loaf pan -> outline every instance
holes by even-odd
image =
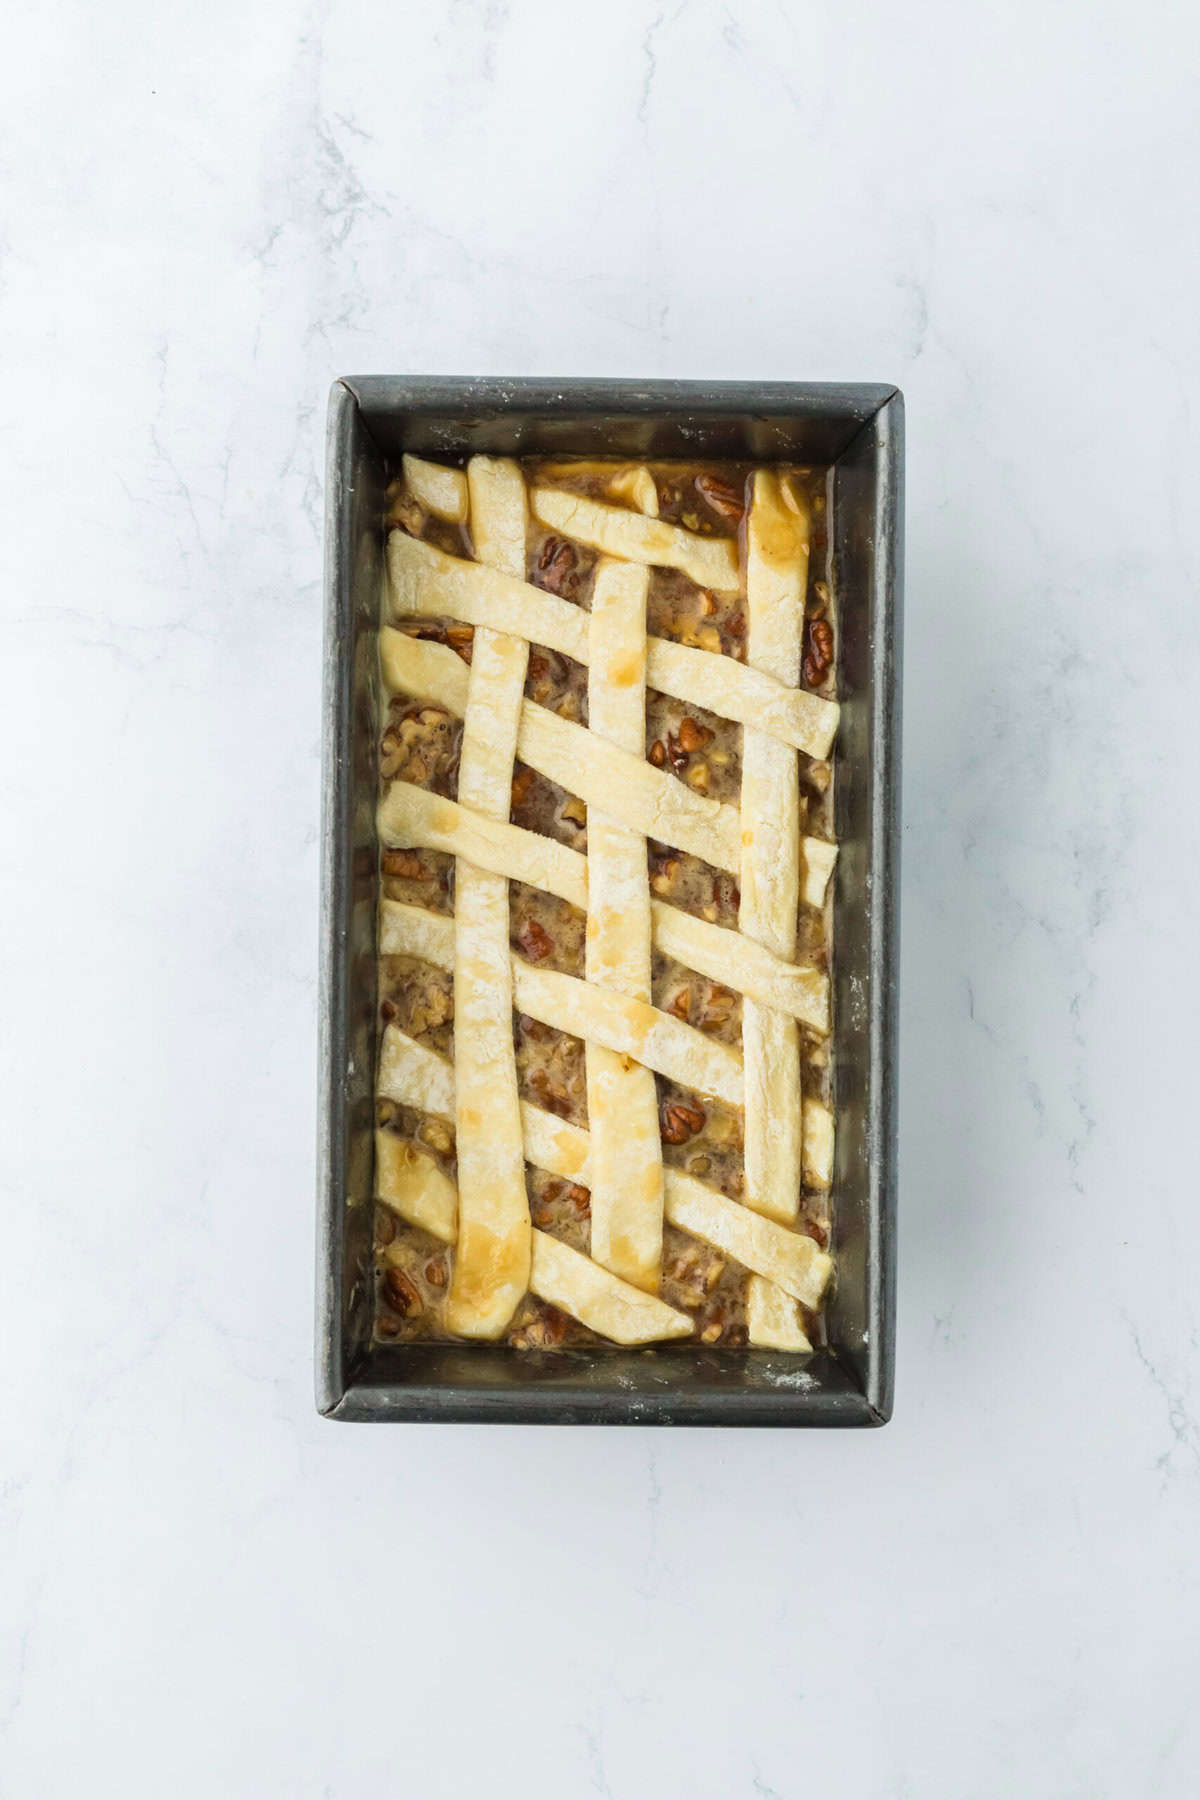
[[[903,397],[889,385],[516,380],[370,376],[335,381],[330,395],[327,442],[318,1199],[317,1396],[320,1411],[337,1420],[871,1427],[886,1422],[892,1407],[895,1286],[896,1089],[903,434]],[[840,612],[838,681],[843,713],[836,748],[836,831],[841,847],[835,885],[833,967],[836,1157],[832,1200],[836,1283],[826,1308],[827,1345],[808,1356],[690,1346],[538,1352],[482,1344],[372,1344],[372,1245],[378,850],[375,828],[379,710],[376,652],[386,479],[405,450],[443,461],[478,453],[788,461],[833,464],[834,577]]]

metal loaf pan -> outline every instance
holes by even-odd
[[[866,1427],[886,1422],[892,1405],[894,1345],[897,971],[903,411],[900,392],[885,385],[441,379],[373,376],[340,380],[331,389],[328,422],[318,1194],[317,1388],[319,1410],[335,1419]],[[543,1353],[480,1345],[372,1346],[370,1330],[378,851],[374,826],[378,724],[376,649],[386,470],[405,449],[444,459],[471,453],[703,457],[834,464],[835,585],[840,607],[839,681],[844,717],[837,744],[836,827],[841,847],[834,899],[834,1051],[837,1140],[834,1192],[835,1290],[825,1312],[829,1345],[809,1357],[695,1347]]]

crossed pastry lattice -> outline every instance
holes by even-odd
[[[745,530],[746,661],[646,634],[649,567],[673,567],[718,594],[742,591],[737,544],[661,521],[649,471],[626,471],[620,505],[525,481],[515,461],[475,456],[464,472],[405,457],[406,485],[425,510],[469,526],[476,560],[454,557],[397,529],[389,535],[384,619],[449,618],[475,628],[469,667],[449,646],[382,625],[379,651],[386,688],[431,700],[464,720],[456,800],[395,779],[379,802],[379,837],[390,848],[445,851],[456,857],[453,917],[385,897],[380,906],[380,953],[411,955],[454,973],[454,1063],[389,1023],[379,1052],[378,1093],[456,1125],[457,1187],[433,1160],[390,1131],[377,1133],[376,1192],[390,1207],[456,1249],[444,1316],[448,1329],[465,1337],[500,1337],[528,1290],[623,1345],[692,1335],[693,1322],[659,1295],[664,1220],[746,1267],[750,1341],[782,1348],[808,1348],[797,1304],[818,1305],[833,1265],[796,1223],[802,1183],[829,1185],[834,1122],[823,1103],[801,1098],[800,1029],[829,1030],[828,976],[795,958],[798,899],[822,904],[836,846],[802,834],[797,751],[825,758],[837,727],[837,704],[798,688],[808,553],[807,503],[785,476],[755,472]],[[743,726],[741,807],[709,798],[645,758],[646,686]],[[745,1187],[741,1201],[663,1163],[655,1075],[745,1110]],[[512,1025],[513,1009],[585,1042],[587,1130],[519,1099]],[[586,911],[586,979],[527,963],[510,948],[509,880],[546,891]],[[743,994],[742,1053],[652,1005],[651,949]],[[738,929],[708,922],[653,896],[648,877],[647,837],[698,857],[740,881]],[[509,821],[516,758],[586,801],[587,855]],[[547,529],[600,552],[590,612],[525,581],[530,512]],[[591,1189],[590,1257],[531,1225],[525,1163]],[[546,646],[588,667],[588,726],[574,723],[524,697],[530,644]]]

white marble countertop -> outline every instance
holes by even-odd
[[[338,1800],[385,1794],[800,1800],[1191,1800],[1196,1792],[1200,1457],[1200,1269],[1196,1161],[1199,606],[1195,10],[1114,0],[979,9],[951,4],[517,4],[90,6],[72,0],[10,20],[0,90],[5,656],[3,913],[5,1040],[0,1789],[6,1795]],[[909,401],[900,1322],[896,1419],[884,1432],[837,1435],[338,1427],[315,1416],[311,1372],[322,429],[330,378],[355,371],[892,379]]]

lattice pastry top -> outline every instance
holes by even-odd
[[[829,760],[837,723],[828,586],[809,582],[810,542],[824,535],[824,488],[811,471],[578,462],[531,465],[477,455],[461,471],[407,456],[392,495],[379,659],[388,707],[378,822],[384,852],[379,937],[382,1012],[376,1169],[380,1335],[506,1339],[517,1346],[682,1339],[804,1350],[833,1267],[826,1251],[833,1139],[828,1083]]]

